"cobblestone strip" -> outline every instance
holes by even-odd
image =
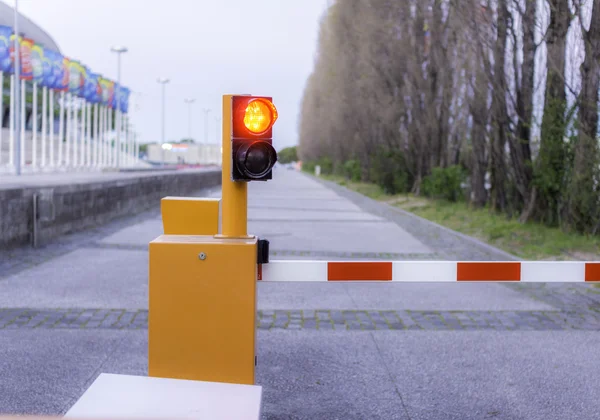
[[[257,329],[262,330],[330,330],[353,331],[376,330],[429,331],[488,330],[504,331],[519,330],[544,331],[553,330],[587,330],[600,331],[600,312],[592,311],[424,311],[330,310],[262,310],[257,312]],[[22,308],[0,308],[0,329],[114,329],[119,330],[144,329],[148,328],[148,312],[144,310],[134,311],[122,309],[53,309],[45,310]]]

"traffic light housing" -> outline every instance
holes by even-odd
[[[277,160],[277,154],[272,145],[272,128],[278,116],[277,111],[271,97],[247,96],[232,96],[232,121],[231,180],[244,182],[255,181],[264,181],[272,179],[272,169]]]

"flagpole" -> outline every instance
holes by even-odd
[[[15,174],[20,177],[21,173],[21,157],[22,149],[21,151],[20,114],[20,54],[19,31],[18,20],[19,22],[18,9],[18,0],[15,0],[14,17],[14,31],[15,35],[14,44],[14,52],[15,62],[14,67],[15,81],[14,85],[15,89],[15,96],[14,100],[15,108],[15,121],[14,125],[15,131]]]

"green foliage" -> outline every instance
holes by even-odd
[[[315,163],[321,167],[321,174],[329,175],[333,173],[333,160],[328,157],[322,157]]]
[[[423,179],[421,190],[425,196],[438,199],[444,199],[453,202],[460,201],[463,197],[463,191],[461,185],[466,179],[466,175],[462,168],[458,165],[454,165],[447,168],[436,167],[432,169],[432,173]]]
[[[411,187],[414,180],[408,171],[405,157],[402,152],[393,150],[381,150],[371,158],[370,179],[382,188],[385,193],[391,195],[404,192],[408,192]]]
[[[564,116],[566,105],[562,99],[545,99],[550,101],[545,105],[542,123],[542,137],[540,150],[534,174],[534,184],[538,192],[538,198],[535,217],[540,221],[550,226],[558,226],[561,207],[561,197],[565,195],[567,168],[572,158],[567,147],[568,143],[564,142],[565,128]]]
[[[317,160],[303,161],[302,164],[302,170],[310,174],[314,174],[316,166],[320,166],[322,175],[334,175],[334,167],[333,163],[331,159],[327,157],[323,157]]]
[[[301,170],[310,174],[314,174],[316,165],[315,161],[303,161],[302,164]]]
[[[577,134],[573,134],[565,147],[565,159],[566,163],[565,178],[565,192],[562,198],[563,204],[561,209],[562,223],[566,230],[587,234],[598,234],[600,227],[600,168],[593,163],[598,161],[598,139],[594,140],[586,137],[582,139]],[[580,159],[585,159],[585,163],[579,163],[579,170],[575,169],[575,147],[579,141],[585,141],[585,156],[581,156]],[[576,121],[576,126],[580,125]]]
[[[278,161],[283,164],[285,164],[298,161],[297,146],[292,146],[294,147],[289,147],[285,148],[278,152]]]
[[[344,163],[342,167],[344,176],[351,181],[356,182],[360,181],[362,172],[360,162],[356,160],[349,160]]]

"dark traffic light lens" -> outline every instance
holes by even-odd
[[[274,164],[277,158],[275,150],[268,142],[258,141],[241,147],[238,152],[236,158],[238,170],[250,178],[260,178],[267,174]]]
[[[259,174],[264,172],[269,169],[270,165],[270,151],[264,147],[260,145],[254,145],[250,147],[246,155],[245,165],[248,171],[252,173]]]

